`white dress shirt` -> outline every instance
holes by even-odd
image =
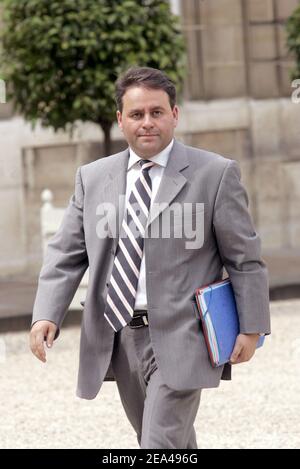
[[[174,142],[173,138],[166,148],[156,155],[148,159],[156,164],[150,168],[149,173],[152,183],[152,193],[150,211],[157,193],[163,175],[164,169],[167,165],[168,159]],[[141,158],[130,148],[130,154],[127,171],[126,190],[125,200],[127,204],[130,194],[135,183],[140,174],[141,168],[138,163]],[[137,310],[147,310],[146,280],[145,263],[145,258],[143,253],[141,264],[134,309]]]

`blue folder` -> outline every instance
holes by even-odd
[[[239,319],[233,289],[229,278],[197,289],[195,294],[199,315],[202,322],[204,335],[210,359],[213,367],[217,367],[229,362],[235,343],[237,337],[239,333]],[[257,348],[263,345],[264,339],[262,335],[257,342]]]

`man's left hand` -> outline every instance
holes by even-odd
[[[249,361],[255,353],[257,342],[259,338],[259,334],[239,334],[236,340],[235,344],[234,349],[230,358],[230,364],[237,364]]]

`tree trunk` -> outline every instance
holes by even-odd
[[[109,156],[112,152],[112,148],[111,133],[112,123],[107,121],[101,121],[100,124],[104,134],[104,152],[103,156]]]

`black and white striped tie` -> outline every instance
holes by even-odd
[[[152,191],[152,185],[148,170],[155,164],[148,160],[140,160],[141,169],[139,178],[136,181],[128,200],[124,218],[122,224],[121,232],[108,290],[106,307],[104,315],[107,320],[113,329],[117,332],[125,326],[132,320],[136,295],[144,244],[145,228],[147,223],[150,207]]]

